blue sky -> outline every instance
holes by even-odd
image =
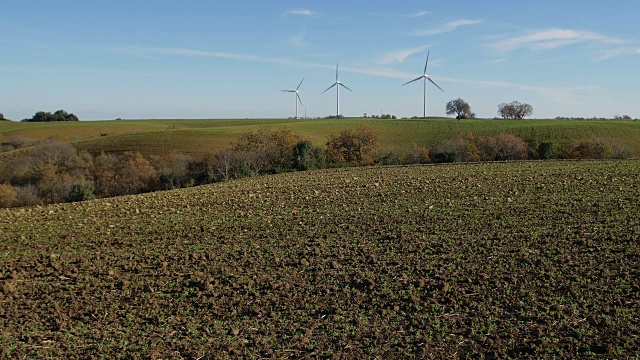
[[[279,90],[295,88],[302,78],[306,78],[299,91],[304,105],[299,111],[313,117],[335,114],[335,92],[321,93],[335,81],[335,64],[340,63],[340,80],[354,92],[341,91],[341,112],[348,116],[387,113],[403,116],[422,115],[422,83],[402,84],[422,74],[427,51],[431,51],[428,74],[445,90],[444,94],[430,85],[427,114],[444,115],[446,102],[459,97],[468,101],[479,117],[495,117],[498,104],[516,100],[534,105],[534,117],[631,115],[640,118],[640,33],[637,25],[640,3],[634,0],[584,1],[418,1],[176,1],[130,1],[4,0],[0,25],[0,113],[15,121],[31,116],[36,112],[63,109],[78,115],[81,120],[125,118],[214,118],[283,117],[294,116],[294,96]]]

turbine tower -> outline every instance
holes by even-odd
[[[424,98],[423,117],[427,118],[426,117],[427,97],[427,81],[431,82],[434,85],[443,92],[445,91],[433,81],[427,74],[427,69],[430,51],[431,50],[429,50],[426,61],[423,75],[408,82],[402,85],[403,86],[421,79],[424,79]]]
[[[353,91],[338,80],[338,64],[336,64],[336,82],[328,88],[322,93],[326,92],[335,86],[337,90],[336,97],[337,101],[337,105],[336,116],[339,117],[340,115],[340,105],[339,96],[340,90],[339,92],[340,86],[341,86],[345,88],[350,91]]]
[[[299,101],[302,106],[303,104],[299,95],[299,89],[301,85],[304,80],[304,77],[298,86],[295,90],[283,90],[281,91],[286,92],[295,93],[295,99],[294,97],[296,111],[295,112],[295,119],[298,119],[298,103]]]

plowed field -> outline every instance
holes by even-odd
[[[640,161],[610,162],[543,162],[337,169],[261,177],[168,192],[34,208],[0,210],[0,350],[3,358],[365,358],[552,357],[567,358],[582,355],[627,359],[640,352]]]

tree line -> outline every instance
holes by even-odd
[[[0,166],[0,207],[27,206],[65,202],[70,202],[180,188],[259,175],[343,166],[382,165],[515,160],[528,159],[600,159],[629,157],[629,153],[595,139],[582,141],[578,144],[528,143],[513,134],[506,133],[493,136],[476,136],[472,134],[443,141],[430,148],[415,144],[408,150],[386,150],[381,147],[381,135],[376,128],[362,126],[352,130],[346,130],[328,136],[324,147],[318,146],[287,129],[276,130],[265,128],[245,133],[230,147],[215,153],[207,153],[200,157],[184,154],[173,154],[144,156],[137,152],[91,154],[85,151],[78,151],[70,143],[49,139],[37,145],[12,154]]]
[[[516,101],[499,104],[497,112],[499,116],[505,119],[523,119],[533,114],[533,106],[529,104]],[[30,118],[23,119],[21,122],[45,122],[68,121],[80,121],[76,115],[69,113],[64,110],[58,110],[53,113],[41,111],[36,113]],[[470,104],[461,98],[449,101],[446,105],[445,109],[447,115],[455,115],[456,119],[476,119],[476,114],[472,112]],[[396,116],[391,114],[375,115],[368,116],[366,112],[362,117],[367,118],[367,117],[383,119],[396,119]],[[634,120],[630,115],[614,115],[613,120]],[[556,119],[584,120],[586,118],[578,117],[568,117],[558,116]],[[325,118],[345,118],[341,115],[337,116],[331,115]],[[0,114],[0,121],[7,120],[1,112]],[[593,117],[588,119],[607,120],[606,118],[597,118]]]
[[[41,111],[36,113],[30,118],[26,118],[20,121],[23,122],[48,122],[69,121],[79,121],[79,119],[76,115],[69,113],[64,110],[58,110],[53,113]]]

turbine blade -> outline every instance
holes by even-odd
[[[428,74],[427,73],[428,60],[429,60],[430,51],[429,49],[425,65],[424,71],[424,75]]]
[[[417,78],[403,84],[401,86],[407,85],[408,84],[419,80],[423,78],[425,76],[421,76]]]
[[[299,89],[301,85],[304,80],[304,77],[296,89],[297,91]]]
[[[324,91],[322,92],[324,93],[332,88],[338,84],[339,83],[335,83],[332,85]]]
[[[299,94],[296,93],[298,101],[300,102],[300,104],[304,106],[302,101],[299,95]]]
[[[280,90],[283,92],[297,92],[294,90]]]
[[[339,83],[339,85],[345,88],[350,91],[353,91],[345,85],[341,83]]]
[[[434,82],[431,78],[427,77],[428,80],[439,89],[443,92],[444,92],[444,90]]]

